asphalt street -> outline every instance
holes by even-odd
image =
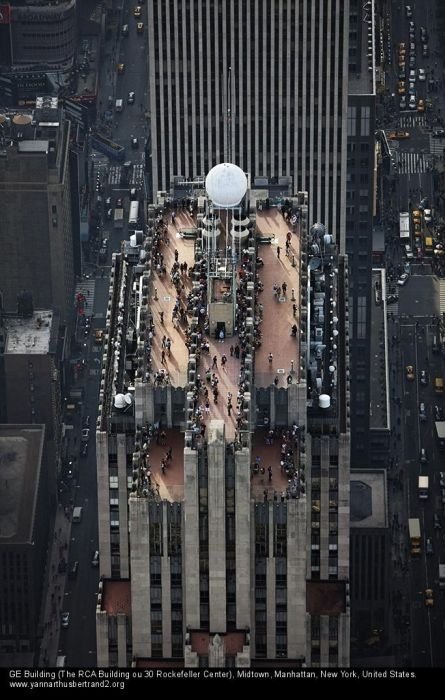
[[[445,561],[444,529],[445,525],[438,475],[445,460],[439,452],[434,425],[435,405],[445,410],[445,398],[434,391],[434,378],[445,376],[444,355],[432,353],[433,338],[438,336],[439,294],[439,280],[432,272],[430,261],[424,258],[411,262],[411,273],[407,283],[398,289],[399,301],[389,314],[390,380],[392,424],[391,452],[388,472],[390,521],[392,536],[392,601],[395,647],[395,655],[400,663],[414,667],[445,666],[444,624],[445,614],[445,600],[438,584],[438,564]],[[416,42],[416,69],[425,68],[427,81],[416,81],[417,98],[431,101],[431,108],[425,113],[399,109],[397,47],[401,41],[410,46],[409,23],[405,10],[405,2],[392,2],[393,69],[390,78],[391,103],[387,103],[391,117],[385,128],[409,131],[409,138],[391,143],[398,169],[395,191],[391,195],[391,212],[395,221],[400,211],[411,211],[427,196],[434,206],[437,197],[433,187],[433,168],[441,165],[441,139],[432,139],[432,127],[445,111],[442,66],[439,61],[433,0],[412,3]],[[408,518],[420,518],[422,537],[422,552],[419,558],[409,556]],[[393,240],[387,251],[387,261],[396,267],[403,261],[403,248]],[[429,475],[429,500],[420,500],[418,496],[418,478],[420,474]],[[429,35],[429,58],[423,58],[420,41],[420,26],[426,27]],[[434,606],[425,606],[425,591],[428,587],[433,589]],[[430,77],[439,79],[439,90],[432,93],[428,88]],[[406,365],[413,365],[415,372],[415,382],[406,379]],[[425,387],[420,381],[420,373],[424,369],[429,379]],[[426,538],[432,539],[433,552],[426,554]],[[421,418],[419,408],[421,403],[425,403],[426,421]],[[427,463],[420,462],[420,450],[426,449]],[[435,513],[442,527],[433,527]],[[440,212],[436,210],[435,215],[438,223]]]

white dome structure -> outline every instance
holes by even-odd
[[[119,394],[116,394],[114,400],[114,404],[115,408],[122,409],[126,407],[127,406],[127,402],[125,398],[125,395],[121,393],[117,393]]]
[[[325,394],[321,394],[319,397],[319,407],[323,409],[326,409],[330,407],[331,400],[329,395]]]
[[[213,167],[207,175],[205,184],[207,195],[216,207],[227,209],[235,207],[240,203],[247,190],[247,179],[242,169],[235,165],[230,163],[222,163]]]

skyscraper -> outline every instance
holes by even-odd
[[[98,467],[100,565],[101,580],[97,611],[98,664],[105,666],[131,663],[196,666],[248,666],[267,662],[277,665],[344,666],[349,664],[349,494],[350,442],[349,413],[348,273],[346,258],[338,253],[332,237],[321,223],[308,229],[307,193],[293,193],[292,179],[282,178],[280,183],[249,177],[230,163],[214,167],[205,181],[180,179],[149,208],[147,241],[132,265],[124,254],[114,255],[96,439]]]
[[[0,292],[3,310],[10,312],[17,310],[17,296],[24,291],[32,293],[34,308],[53,309],[59,312],[61,322],[66,325],[72,317],[74,288],[74,245],[72,227],[71,186],[69,159],[71,124],[64,117],[56,98],[37,98],[36,109],[28,112],[10,112],[0,115],[1,166],[0,171],[0,209],[2,213],[2,221],[0,229]]]
[[[293,177],[295,191],[308,191],[309,222],[322,221],[344,249],[346,186],[346,121],[348,94],[348,54],[349,0],[284,0],[280,1],[234,0],[148,0],[149,97],[151,120],[151,158],[153,170],[153,191],[168,190],[172,176],[203,176],[217,163],[232,160],[254,177]]]

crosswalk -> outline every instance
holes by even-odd
[[[144,179],[144,163],[132,164],[129,180],[127,180],[128,176],[124,174],[124,169],[122,166],[114,165],[110,166],[108,173],[108,181],[110,186],[118,188],[127,183],[131,186],[141,187]]]
[[[429,150],[431,154],[439,156],[443,156],[445,145],[445,138],[433,138],[430,135],[429,142]]]
[[[95,289],[95,279],[85,279],[79,282],[76,287],[75,296],[75,303],[76,303],[78,293],[82,294],[85,298],[85,302],[84,311],[86,316],[91,316],[93,312],[94,307]]]
[[[423,173],[428,172],[431,168],[430,157],[422,153],[416,153],[400,151],[397,152],[398,174],[406,174]]]
[[[445,312],[445,279],[440,279],[439,282],[439,303],[440,307],[439,309],[441,317]]]
[[[426,126],[427,122],[426,121],[426,117],[423,113],[422,115],[416,114],[409,114],[405,115],[400,115],[400,127],[407,128],[411,127],[412,128],[422,126]]]
[[[387,304],[386,308],[388,316],[390,314],[391,314],[395,316],[398,316],[399,310],[399,304],[397,300],[396,302],[389,304]]]

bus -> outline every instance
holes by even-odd
[[[400,239],[403,239],[405,243],[407,241],[405,240],[410,238],[410,220],[408,212],[401,212],[399,218],[399,227]]]
[[[129,225],[137,225],[139,216],[139,202],[137,201],[131,201],[130,207],[129,218]]]

